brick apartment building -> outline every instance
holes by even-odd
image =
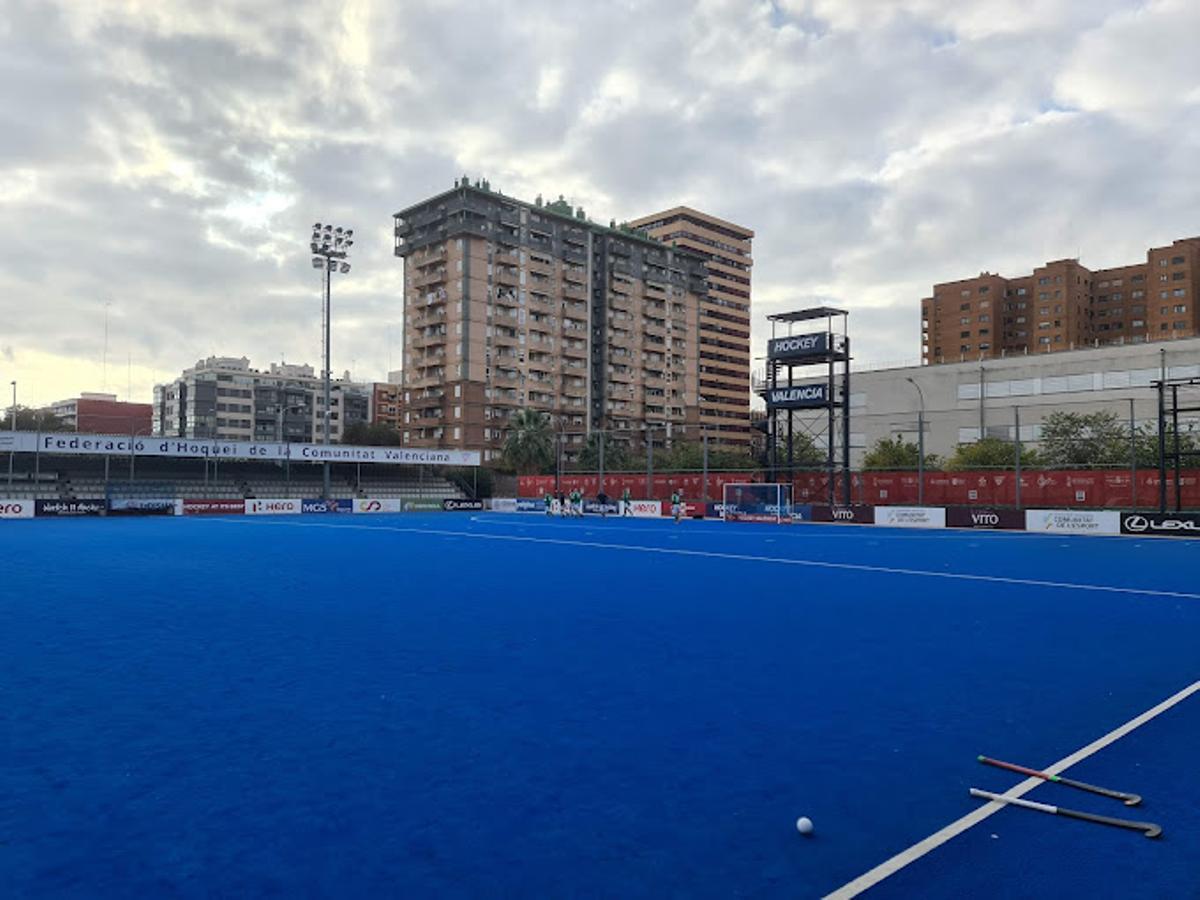
[[[527,407],[550,413],[565,436],[568,459],[579,452],[586,432],[607,431],[611,440],[642,447],[647,433],[657,445],[666,438],[700,440],[702,421],[700,309],[709,293],[709,273],[704,255],[655,240],[635,228],[598,225],[563,201],[528,204],[491,190],[486,180],[472,185],[465,178],[451,189],[395,215],[395,254],[405,260],[402,440],[412,446],[483,448],[484,460],[495,458],[503,446],[509,417]],[[748,344],[728,350],[748,370]],[[744,406],[748,428],[748,380]]]
[[[935,285],[933,297],[922,300],[922,362],[928,364],[997,358],[1015,354],[1062,351],[1087,346],[1135,344],[1193,336],[1200,332],[1196,298],[1197,273],[1200,269],[1200,238],[1187,238],[1148,251],[1146,262],[1091,271],[1072,258],[1049,262],[1027,275],[1011,279],[985,272],[974,278]]]
[[[116,394],[106,393],[83,392],[78,397],[56,402],[51,407],[51,411],[71,430],[82,433],[147,435],[151,433],[152,421],[152,406],[148,403],[136,403],[119,401]]]
[[[402,388],[399,383],[376,382],[371,385],[370,402],[368,412],[368,421],[372,424],[382,424],[399,431],[402,421],[402,412],[401,408]]]
[[[751,244],[755,233],[749,229],[687,207],[678,207],[631,221],[630,225],[667,244],[696,252],[706,259],[708,292],[699,302],[699,336],[700,422],[712,443],[747,450],[750,444],[750,362]]]

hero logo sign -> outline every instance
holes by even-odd
[[[1184,537],[1200,537],[1200,515],[1181,513],[1153,515],[1126,514],[1121,517],[1121,532],[1128,534],[1142,534]]]
[[[298,514],[302,512],[302,502],[297,499],[252,499],[246,501],[246,514],[257,515]]]
[[[0,519],[7,519],[30,518],[34,517],[34,505],[32,502],[15,500],[0,500]]]

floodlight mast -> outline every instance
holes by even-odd
[[[323,299],[324,384],[323,444],[330,444],[331,420],[331,352],[330,345],[331,327],[331,276],[336,271],[345,274],[349,273],[351,266],[346,260],[353,243],[353,230],[317,222],[313,226],[310,244],[313,268],[324,270]],[[330,463],[326,460],[323,465],[324,498],[328,500],[331,494]]]

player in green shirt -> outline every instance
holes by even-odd
[[[582,516],[582,494],[577,488],[571,492],[571,515],[576,516]]]
[[[622,516],[632,516],[631,503],[632,501],[630,488],[626,487],[623,492],[622,497]]]
[[[545,512],[548,517],[552,514],[553,499],[552,496],[549,492],[544,492],[543,501],[544,499]]]
[[[672,514],[677,525],[680,522],[683,510],[683,504],[680,492],[677,490],[671,494]]]

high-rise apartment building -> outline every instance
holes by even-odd
[[[1133,344],[1193,336],[1200,333],[1196,291],[1200,262],[1200,238],[1187,238],[1148,251],[1146,262],[1091,271],[1072,258],[1049,262],[1027,275],[1011,279],[985,272],[974,278],[935,285],[933,296],[922,300],[922,361],[926,364],[995,358],[1015,354],[1061,351],[1085,346]]]
[[[707,294],[699,299],[699,412],[701,425],[712,441],[739,449],[748,449],[750,445],[750,359],[751,247],[754,231],[687,207],[678,207],[634,220],[630,225],[671,246],[693,251],[703,256],[707,264]]]
[[[251,368],[247,358],[211,357],[184,371],[178,380],[154,388],[153,431],[155,435],[245,441],[288,442],[323,442],[324,433],[324,381],[309,365],[271,364],[267,372]],[[339,442],[346,424],[367,420],[370,398],[369,386],[352,382],[347,374],[331,383],[330,441]]]
[[[395,215],[395,254],[405,260],[404,315],[403,442],[415,446],[482,448],[485,460],[496,457],[503,445],[510,416],[530,407],[550,413],[564,436],[568,458],[578,453],[588,432],[602,431],[628,446],[673,439],[700,440],[700,307],[708,291],[705,259],[691,250],[670,247],[633,228],[603,227],[563,201],[526,203],[491,190],[486,180],[472,185],[465,178],[451,189]]]

